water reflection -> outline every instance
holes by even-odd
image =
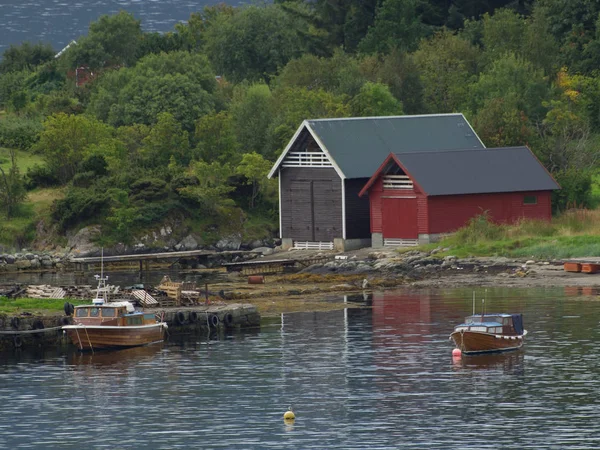
[[[506,374],[521,375],[525,374],[525,350],[520,350],[503,353],[493,354],[467,355],[463,355],[457,358],[453,357],[452,360],[455,369],[464,371],[477,370],[492,371],[499,370]]]
[[[83,352],[77,351],[73,351],[68,354],[67,361],[68,365],[89,365],[96,366],[125,365],[132,365],[141,363],[145,360],[150,359],[161,353],[165,344],[161,343],[154,343],[154,344],[126,349],[109,349],[96,351],[93,353],[89,351]]]
[[[522,351],[491,355],[472,355],[453,362],[448,337],[456,322],[472,312],[472,290],[401,290],[373,294],[363,308],[329,312],[288,314],[264,321],[258,331],[210,337],[190,336],[188,340],[109,354],[51,354],[15,358],[0,365],[0,394],[6,414],[0,424],[0,448],[189,448],[268,449],[283,448],[320,449],[577,448],[597,448],[600,440],[596,425],[600,413],[598,375],[600,303],[583,296],[565,297],[563,289],[488,289],[487,300],[494,310],[523,312],[530,335]],[[297,417],[293,425],[283,424],[282,415],[291,404]]]

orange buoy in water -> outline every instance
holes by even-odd
[[[254,276],[249,276],[248,279],[248,283],[251,284],[263,284],[265,283],[264,276],[260,275],[256,275]]]
[[[460,349],[456,348],[454,350],[453,348],[452,355],[454,357],[461,357],[462,353]]]

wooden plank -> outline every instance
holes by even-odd
[[[132,295],[143,305],[147,306],[158,305],[159,303],[157,300],[144,290],[132,290]]]

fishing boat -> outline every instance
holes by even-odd
[[[112,348],[123,348],[141,346],[164,340],[167,327],[167,323],[157,318],[154,313],[148,313],[141,311],[136,311],[133,304],[127,301],[108,302],[107,297],[106,277],[101,272],[100,276],[96,275],[98,282],[96,296],[92,301],[92,305],[85,305],[71,306],[73,317],[73,324],[61,327],[73,344],[81,350],[90,350]]]
[[[454,330],[450,336],[456,347],[464,354],[472,354],[502,352],[520,349],[524,343],[524,339],[528,332],[523,327],[523,321],[522,314],[510,314],[502,313],[500,314],[481,314],[468,316],[462,324],[455,326]]]

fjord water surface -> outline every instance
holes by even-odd
[[[561,289],[492,289],[476,291],[477,313],[484,294],[488,312],[522,312],[529,335],[524,350],[492,356],[472,356],[453,361],[448,337],[453,326],[472,311],[471,290],[400,290],[373,294],[362,307],[330,312],[299,313],[264,319],[261,328],[208,340],[197,336],[138,349],[91,354],[51,351],[40,353],[17,352],[2,355],[0,370],[0,395],[3,400],[0,427],[0,448],[73,448],[332,449],[599,448],[600,383],[598,378],[600,302],[594,297],[571,293]],[[291,404],[297,417],[293,425],[284,424],[283,414]]]

